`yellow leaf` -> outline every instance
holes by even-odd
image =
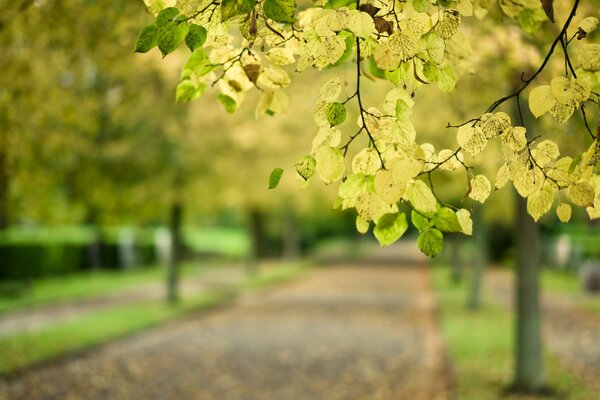
[[[549,112],[558,122],[563,123],[569,120],[575,109],[575,107],[571,105],[566,105],[556,102],[556,104],[551,108]]]
[[[472,0],[459,0],[457,5],[456,6],[457,9],[462,16],[469,17],[473,15],[473,5],[471,1]]]
[[[316,154],[315,159],[317,163],[316,168],[322,181],[327,184],[337,181],[344,175],[345,171],[344,157],[339,149],[331,147],[324,147]]]
[[[538,168],[528,164],[521,164],[513,170],[511,170],[511,175],[513,179],[513,184],[518,193],[523,197],[526,197],[535,191],[541,188],[545,179],[544,173]]]
[[[416,180],[409,183],[407,187],[407,195],[409,200],[415,209],[420,212],[425,214],[432,213],[436,213],[436,205],[437,201],[431,190],[428,185],[424,182],[420,180]]]
[[[560,221],[564,223],[568,223],[571,217],[572,211],[571,205],[567,203],[561,203],[557,206],[556,213]]]
[[[529,99],[529,106],[531,111],[533,115],[537,118],[549,111],[553,108],[556,103],[556,98],[552,95],[552,91],[550,85],[543,85],[535,88],[530,92]]]
[[[311,153],[315,153],[319,151],[323,147],[336,147],[340,144],[341,138],[341,132],[338,128],[334,127],[322,126],[312,142],[312,148]]]
[[[538,221],[541,216],[548,212],[551,208],[554,199],[553,190],[552,186],[544,186],[543,188],[532,193],[528,196],[527,201],[527,209],[529,214],[533,217],[535,221]]]
[[[438,162],[442,163],[440,166],[441,169],[451,171],[455,170],[461,166],[462,157],[462,153],[458,153],[454,156],[454,150],[448,149],[442,149],[438,154],[437,158]]]
[[[444,39],[448,39],[454,35],[458,30],[460,26],[460,16],[458,10],[449,9],[438,12],[438,19],[437,23],[435,27],[435,31]]]
[[[369,192],[363,192],[356,197],[355,202],[355,206],[358,213],[360,217],[367,221],[377,220],[380,216],[386,213],[389,209],[386,203],[382,200],[380,196],[375,193]]]
[[[456,213],[458,220],[464,234],[468,235],[472,235],[472,229],[473,223],[469,211],[465,209],[459,209]]]
[[[506,184],[509,180],[510,176],[510,172],[509,167],[505,164],[503,164],[499,169],[496,176],[496,180],[495,187],[496,189],[500,189],[506,185]]]
[[[386,203],[391,204],[397,203],[405,193],[406,187],[406,182],[398,181],[392,172],[387,170],[380,170],[376,173],[374,182],[375,190]]]
[[[586,182],[580,182],[572,185],[569,189],[569,195],[573,203],[579,206],[584,207],[593,207],[594,203],[595,192],[593,186]]]
[[[410,17],[406,23],[406,28],[417,36],[421,36],[430,31],[432,26],[431,17],[426,13],[415,13]]]
[[[280,67],[275,65],[272,65],[265,68],[259,76],[255,85],[262,90],[269,90],[273,91],[279,89],[287,87],[290,84],[291,80],[289,76],[285,70]]]
[[[487,177],[483,175],[477,175],[470,180],[470,188],[469,197],[481,203],[484,203],[488,197],[491,191],[491,185]]]
[[[364,219],[360,216],[356,216],[356,228],[359,233],[364,234],[367,232],[370,226],[370,222]]]
[[[582,20],[581,20],[579,24],[579,28],[588,34],[594,31],[598,26],[599,22],[597,18],[595,17],[587,17]]]
[[[478,126],[473,127],[468,124],[462,126],[458,128],[457,135],[457,141],[460,146],[468,153],[472,156],[476,155],[484,149],[487,143],[487,139],[482,129]]]
[[[577,49],[577,61],[584,70],[589,71],[595,72],[600,70],[600,44],[594,43],[589,43],[583,45]]]
[[[270,49],[266,55],[267,59],[268,59],[273,63],[279,65],[287,65],[291,64],[295,62],[294,52],[288,48],[278,47]]]
[[[511,119],[505,112],[499,112],[494,114],[490,113],[483,114],[481,118],[480,126],[485,135],[487,139],[491,139],[496,137],[500,135],[503,131],[511,126]]]
[[[502,133],[501,138],[503,145],[507,147],[510,150],[514,152],[522,150],[527,144],[526,133],[526,129],[520,125],[515,127],[509,127]]]
[[[399,32],[395,32],[385,41],[380,44],[375,51],[374,57],[376,64],[380,69],[390,71],[395,70],[403,62],[415,56],[417,49],[415,40],[409,35]]]
[[[550,140],[545,140],[540,142],[532,152],[532,155],[536,162],[540,167],[544,167],[557,158],[560,154],[560,152],[557,144]]]
[[[396,180],[405,183],[417,176],[422,170],[422,163],[416,159],[408,158],[397,158],[392,160],[388,163],[386,163],[390,169],[393,173]]]
[[[354,33],[358,37],[363,38],[367,38],[375,32],[375,25],[372,17],[368,13],[357,10],[351,10],[350,13],[349,20],[347,25],[347,29]]]
[[[378,171],[382,166],[381,161],[377,152],[374,148],[365,148],[357,154],[354,158],[352,162],[352,167],[353,173],[361,173],[371,175]]]

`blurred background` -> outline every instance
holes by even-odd
[[[90,0],[0,0],[0,374],[7,376],[32,365],[96,345],[225,300],[241,290],[260,288],[297,277],[308,268],[361,259],[377,260],[377,246],[370,234],[361,237],[355,230],[355,214],[331,210],[337,189],[315,182],[301,190],[293,172],[296,161],[309,151],[316,130],[311,113],[320,86],[334,75],[353,82],[354,68],[292,74],[289,114],[254,119],[255,98],[249,98],[234,115],[228,115],[210,91],[192,104],[175,104],[174,94],[179,71],[187,56],[182,49],[163,60],[157,50],[141,56],[132,52],[139,31],[152,20],[142,1]],[[483,210],[465,199],[465,176],[453,172],[433,177],[438,196],[473,211],[476,229],[474,238],[448,236],[444,254],[429,267],[442,312],[441,327],[463,398],[491,399],[510,378],[512,273],[516,252],[519,201],[511,187],[493,193]],[[544,299],[545,337],[548,341],[549,375],[558,385],[561,398],[594,398],[600,373],[600,224],[590,221],[583,210],[575,210],[569,225],[561,224],[552,212],[541,220],[539,234]],[[492,22],[480,25],[482,39],[468,47],[460,34],[453,40],[461,79],[452,98],[434,87],[422,89],[412,119],[423,142],[430,142],[438,149],[455,147],[455,134],[445,124],[467,120],[516,86],[523,68],[535,68],[543,58],[542,38],[522,42],[520,28],[508,26],[501,31]],[[577,118],[561,127],[546,117],[524,123],[558,141],[566,155],[590,144]],[[500,149],[489,146],[478,169],[493,177],[500,161]],[[269,172],[277,166],[287,169],[276,191],[267,190]],[[383,83],[370,82],[365,87],[367,103],[378,103]],[[402,246],[414,246],[416,232],[409,232]],[[516,109],[510,103],[503,110],[516,117]],[[475,327],[482,332],[475,338],[466,334]],[[555,71],[563,66],[558,58]]]

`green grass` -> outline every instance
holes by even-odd
[[[577,274],[571,271],[552,269],[545,269],[541,276],[541,284],[544,292],[549,294],[566,295],[578,303],[583,307],[593,312],[600,313],[600,295],[590,295],[583,292],[580,280]]]
[[[510,383],[512,375],[512,352],[513,332],[511,312],[505,307],[486,301],[482,309],[476,312],[465,309],[466,285],[456,286],[449,281],[447,269],[439,267],[433,270],[435,286],[442,312],[442,329],[447,344],[456,381],[455,395],[458,400],[514,400],[537,399],[537,397],[510,394],[506,393],[506,388]],[[590,400],[599,398],[551,355],[547,354],[545,358],[547,379],[555,394],[538,398],[562,400]]]
[[[300,265],[290,265],[279,268],[270,268],[261,274],[243,281],[236,287],[216,291],[192,298],[183,299],[178,305],[170,305],[157,301],[112,307],[91,313],[80,319],[63,323],[32,333],[24,333],[0,339],[0,374],[7,374],[31,366],[40,362],[87,349],[91,347],[155,325],[180,316],[191,311],[201,310],[228,301],[240,290],[255,290],[296,278],[304,271]]]
[[[159,280],[164,272],[160,268],[154,267],[128,271],[96,271],[84,273],[79,273],[58,277],[35,280],[29,289],[23,292],[18,296],[0,297],[0,313],[6,312],[38,305],[78,300],[105,295],[121,291],[126,288],[143,283]]]
[[[201,252],[214,254],[214,253],[235,258],[242,258],[247,256],[250,246],[250,240],[246,231],[239,228],[211,228],[207,227],[197,228],[185,227],[184,234],[186,245],[196,252]]]

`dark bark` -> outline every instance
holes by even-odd
[[[474,225],[473,228],[473,236],[475,248],[474,252],[472,273],[470,287],[467,302],[467,307],[472,310],[476,310],[480,308],[481,304],[481,293],[482,279],[487,261],[487,238],[485,225],[483,221],[482,208],[479,206],[474,209],[473,218]]]
[[[283,233],[282,237],[283,241],[283,258],[290,261],[299,259],[301,251],[300,246],[300,237],[297,218],[293,209],[286,208],[283,217]]]
[[[517,243],[515,304],[516,308],[515,345],[515,365],[514,388],[520,391],[531,392],[537,392],[543,389],[544,383],[540,319],[539,256],[540,241],[539,228],[532,218],[527,213],[527,200],[519,197],[517,201],[517,210],[516,237]]]
[[[516,250],[515,315],[515,366],[513,387],[519,391],[534,393],[542,390],[544,385],[543,358],[542,349],[539,274],[540,264],[540,235],[538,226],[527,211],[527,200],[517,195],[516,205],[517,209],[517,214],[515,238],[517,243]],[[524,112],[522,124],[527,130],[527,139],[531,140],[533,136],[532,131],[533,122],[531,114]]]
[[[250,250],[247,265],[247,271],[249,275],[257,274],[260,259],[264,257],[265,249],[264,215],[258,208],[251,208],[248,212],[248,226],[250,238]]]
[[[461,249],[462,240],[456,233],[450,237],[449,243],[450,245],[450,252],[451,276],[451,280],[453,284],[457,285],[461,283],[463,278],[463,260],[460,253]]]
[[[167,301],[173,304],[179,302],[179,268],[183,254],[182,227],[183,211],[183,207],[181,203],[177,201],[174,201],[170,210],[169,227],[171,238],[171,254],[169,262],[167,266],[166,282],[167,290]]]
[[[3,141],[0,140],[0,231],[6,230],[9,224],[8,215],[8,199],[9,177],[7,165],[7,156],[4,150],[5,148]]]

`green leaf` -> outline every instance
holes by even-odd
[[[205,28],[199,25],[195,24],[191,24],[189,27],[189,31],[185,38],[185,42],[189,49],[193,51],[204,44],[207,38],[207,32]]]
[[[274,21],[282,23],[294,23],[294,13],[296,9],[296,0],[266,0],[264,3],[264,10],[266,17]]]
[[[443,232],[462,232],[462,228],[455,212],[449,208],[445,207],[441,207],[440,209],[434,217],[433,222],[436,228],[437,228]]]
[[[145,53],[147,52],[157,45],[158,37],[158,30],[156,25],[152,24],[145,27],[139,35],[136,43],[135,52],[141,53]]]
[[[221,20],[224,21],[228,20],[239,15],[247,14],[253,10],[256,4],[256,0],[223,0],[221,3]]]
[[[299,176],[305,181],[309,179],[314,175],[316,167],[316,160],[311,156],[305,156],[301,159],[300,159],[296,165],[296,170]]]
[[[277,168],[273,169],[269,177],[269,189],[273,189],[277,187],[284,172],[282,168]]]
[[[346,107],[341,103],[336,102],[330,103],[325,107],[325,115],[329,123],[334,126],[342,124],[346,118]]]
[[[329,65],[333,66],[337,66],[343,64],[352,54],[353,49],[355,42],[355,36],[351,32],[345,31],[341,31],[336,35],[345,40],[346,49],[342,55],[337,61]]]
[[[156,27],[161,28],[171,23],[176,21],[179,14],[179,10],[174,7],[168,7],[161,11],[156,18]]]
[[[356,198],[359,194],[370,191],[373,191],[373,176],[370,176],[362,174],[352,174],[346,178],[344,182],[341,183],[338,189],[338,194],[341,198],[346,199],[352,199]]]
[[[214,65],[210,63],[208,56],[203,48],[197,48],[193,52],[185,65],[182,70],[181,79],[188,78],[191,74],[195,74],[199,77],[203,76],[207,74],[215,69]]]
[[[237,107],[237,105],[234,99],[229,96],[222,94],[218,94],[217,96],[217,100],[223,105],[227,113],[231,114],[235,112]]]
[[[426,183],[420,180],[416,180],[407,186],[407,194],[408,198],[415,209],[423,214],[433,214],[437,211],[436,206],[437,200],[433,193],[429,187]]]
[[[396,116],[399,121],[403,121],[408,119],[411,115],[412,111],[409,105],[402,99],[398,99],[396,103]]]
[[[161,28],[158,33],[158,46],[162,53],[163,57],[176,50],[185,38],[188,32],[189,28],[188,23],[171,23]]]
[[[373,232],[382,247],[386,246],[395,242],[405,233],[408,227],[406,216],[404,213],[393,213],[391,214],[386,214],[379,218]]]
[[[418,12],[425,12],[427,9],[431,4],[432,3],[428,0],[413,0],[413,8]]]
[[[419,232],[423,232],[431,227],[432,223],[430,219],[414,210],[412,210],[411,215],[411,220],[413,225]]]
[[[196,99],[201,96],[204,92],[206,85],[202,83],[197,87],[196,87],[191,80],[185,80],[180,82],[176,89],[176,102],[188,102]]]
[[[443,240],[443,236],[442,232],[436,229],[430,229],[420,234],[417,240],[417,244],[420,250],[426,255],[433,258],[440,254],[443,249],[444,244]]]
[[[444,91],[449,93],[453,90],[456,84],[456,76],[454,70],[449,66],[445,66],[438,70],[437,77],[437,83],[440,88]]]
[[[382,70],[378,68],[374,58],[372,56],[368,61],[368,67],[369,73],[375,77],[383,79],[387,78],[386,77],[385,71]]]
[[[343,7],[349,7],[356,4],[356,0],[330,0],[325,4],[324,8],[327,9],[331,9]]]

